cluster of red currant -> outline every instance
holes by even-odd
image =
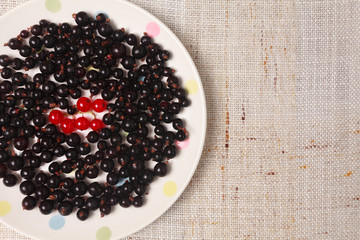
[[[91,121],[84,116],[74,119],[68,118],[64,118],[63,112],[56,110],[52,110],[49,115],[49,121],[54,124],[60,124],[61,129],[65,134],[69,134],[73,132],[77,129],[82,131],[87,129],[91,126],[91,129],[95,131],[99,130],[103,128],[104,124],[102,120],[96,118]],[[101,99],[97,99],[92,102],[89,98],[81,97],[77,102],[77,107],[79,111],[83,112],[87,112],[92,110],[98,113],[103,112],[106,108],[107,105],[105,101]]]

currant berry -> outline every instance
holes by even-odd
[[[107,105],[105,101],[101,99],[97,99],[93,102],[92,107],[92,108],[94,111],[99,113],[104,111],[106,109]]]
[[[75,124],[76,128],[83,131],[84,130],[88,129],[90,125],[90,121],[86,118],[84,117],[80,117],[75,120]]]
[[[49,121],[54,124],[58,124],[62,122],[63,118],[63,113],[61,111],[57,110],[52,110],[49,115]]]
[[[91,101],[90,99],[85,97],[80,97],[82,98],[79,98],[77,102],[77,106],[78,110],[82,112],[86,112],[90,110],[91,108]]]
[[[66,134],[69,134],[75,131],[75,120],[67,118],[65,120],[64,118],[62,122],[61,123],[61,127],[62,131]]]
[[[96,131],[102,129],[104,125],[104,124],[101,120],[97,119],[95,119],[91,121],[90,125],[92,130]]]

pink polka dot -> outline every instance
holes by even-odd
[[[183,149],[187,148],[189,144],[189,138],[188,138],[184,141],[175,141],[175,144],[178,148]]]
[[[156,37],[158,36],[160,32],[160,28],[158,24],[155,22],[149,22],[146,27],[146,31],[149,36],[152,37]]]

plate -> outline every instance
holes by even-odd
[[[204,94],[200,78],[196,68],[191,58],[185,48],[173,33],[160,21],[154,16],[137,6],[126,1],[117,0],[97,1],[79,0],[75,1],[65,0],[35,0],[21,6],[7,13],[0,18],[0,42],[5,43],[12,37],[17,36],[21,30],[27,28],[36,23],[41,19],[45,19],[55,22],[68,22],[74,24],[72,14],[81,11],[85,11],[94,16],[100,12],[106,13],[116,27],[125,29],[140,36],[145,32],[153,36],[155,42],[171,52],[172,56],[167,65],[175,69],[177,78],[181,79],[181,83],[187,90],[191,105],[182,111],[181,116],[186,122],[186,127],[189,133],[189,139],[178,146],[181,150],[175,159],[171,160],[169,174],[162,178],[156,178],[148,190],[148,194],[145,199],[145,204],[140,208],[124,208],[117,206],[110,215],[104,217],[92,216],[87,220],[82,222],[77,219],[74,212],[69,216],[64,217],[55,212],[49,215],[42,215],[37,208],[31,211],[22,210],[21,203],[24,196],[19,192],[18,187],[8,188],[0,182],[0,220],[7,225],[20,232],[37,239],[95,239],[102,240],[122,238],[139,230],[150,224],[164,213],[179,197],[187,186],[193,175],[200,159],[204,143],[206,128],[206,107]],[[0,52],[14,54],[9,49],[1,46]]]

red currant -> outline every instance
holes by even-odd
[[[97,119],[93,119],[95,120],[92,120],[90,124],[91,128],[95,131],[99,130],[103,128],[104,124],[101,120]]]
[[[84,130],[88,129],[90,125],[90,121],[86,118],[84,117],[80,117],[75,120],[75,124],[76,128],[80,130]]]
[[[68,134],[69,134],[75,131],[75,120],[67,118],[65,118],[61,123],[61,128],[63,132],[63,133]]]
[[[61,122],[63,119],[63,113],[61,111],[57,110],[52,110],[49,115],[49,121],[53,124],[57,124],[61,123]]]
[[[94,111],[99,113],[104,111],[105,110],[107,106],[106,102],[102,99],[97,99],[93,102],[92,107],[92,108]]]
[[[80,97],[82,98],[79,98],[77,102],[77,106],[78,110],[82,112],[86,112],[90,110],[91,108],[91,101],[90,99],[85,97]]]

